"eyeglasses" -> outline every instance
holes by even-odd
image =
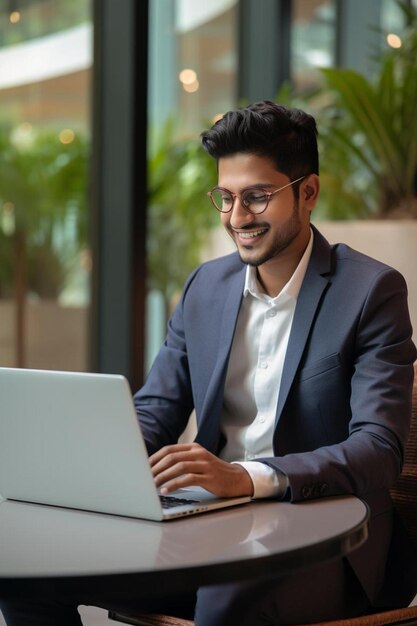
[[[268,191],[262,188],[254,187],[249,187],[243,190],[240,194],[236,194],[222,187],[215,187],[207,194],[217,210],[222,213],[229,213],[233,208],[236,197],[239,197],[241,203],[245,210],[256,215],[263,213],[268,207],[271,197],[280,191],[304,179],[307,176],[303,176],[273,191]]]

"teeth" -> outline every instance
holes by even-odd
[[[248,232],[247,231],[238,233],[240,238],[248,239],[257,237],[265,232],[265,228],[260,230]]]

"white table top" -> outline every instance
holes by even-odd
[[[337,498],[327,498],[296,504],[267,501],[254,502],[229,509],[167,522],[154,522],[9,501],[0,502],[0,596],[26,592],[53,580],[55,585],[76,587],[90,583],[101,590],[108,585],[113,589],[119,585],[126,590],[130,583],[137,589],[139,583],[144,593],[160,583],[185,587],[187,579],[195,584],[224,581],[257,575],[267,567],[276,572],[285,572],[345,555],[366,541],[368,513],[366,505],[355,497],[346,496]]]

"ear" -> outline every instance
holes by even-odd
[[[302,184],[300,192],[301,198],[304,200],[305,204],[310,210],[313,209],[317,201],[320,189],[320,183],[319,178],[316,174],[311,174]]]
[[[314,190],[310,185],[306,185],[305,190],[305,199],[307,200],[311,198],[314,194]]]

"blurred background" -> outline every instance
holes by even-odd
[[[417,295],[413,273],[416,262],[417,212],[417,2],[387,0],[73,0],[0,0],[0,366],[116,372],[127,376],[134,390],[140,385],[164,337],[167,319],[188,273],[200,261],[232,250],[205,194],[216,182],[215,165],[199,146],[199,134],[226,111],[262,98],[306,109],[317,117],[320,133],[322,196],[314,219],[331,240],[344,240],[400,268],[408,279],[413,319],[417,314]]]

